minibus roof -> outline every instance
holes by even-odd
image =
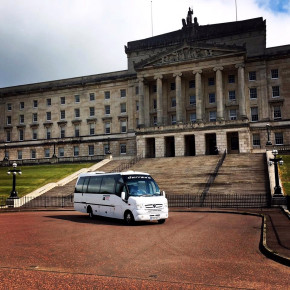
[[[94,176],[99,175],[103,176],[112,175],[118,175],[116,174],[124,176],[131,175],[150,175],[147,173],[135,171],[118,172],[111,173],[107,173],[100,171],[95,171],[97,172],[92,172],[82,173],[78,176],[80,177],[87,176]]]

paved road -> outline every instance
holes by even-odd
[[[290,268],[268,259],[259,251],[261,221],[260,217],[229,214],[201,212],[189,213],[170,213],[170,217],[164,225],[146,223],[131,227],[125,226],[120,221],[97,218],[91,222],[86,215],[72,211],[49,211],[45,212],[20,212],[0,214],[0,243],[1,249],[0,272],[0,289],[95,289],[99,288],[138,289],[211,289],[231,288],[264,289],[287,289],[290,284]]]

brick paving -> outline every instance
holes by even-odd
[[[171,212],[168,221],[162,225],[146,223],[133,227],[124,226],[121,221],[97,218],[90,222],[87,216],[74,211],[40,211],[38,212],[10,212],[0,214],[0,226],[1,230],[0,241],[1,249],[0,272],[0,289],[105,289],[215,289],[228,288],[271,289],[287,289],[290,284],[290,268],[265,257],[259,250],[259,245],[261,230],[261,217],[226,213],[202,212]],[[290,245],[286,242],[286,248]]]

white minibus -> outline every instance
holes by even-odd
[[[80,174],[76,183],[74,195],[74,209],[83,213],[88,213],[91,218],[96,215],[120,219],[124,219],[126,224],[132,224],[136,221],[151,221],[155,220],[162,225],[168,217],[168,204],[164,191],[161,192],[157,184],[151,176],[147,173],[129,171],[127,172],[115,173],[93,172]]]

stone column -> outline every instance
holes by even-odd
[[[216,67],[213,69],[216,73],[216,88],[217,114],[217,121],[224,120],[224,107],[223,92],[222,73],[223,67]]]
[[[145,122],[144,107],[144,78],[140,77],[142,78],[138,78],[139,84],[139,123],[140,127],[144,127]]]
[[[247,119],[246,110],[246,104],[244,86],[245,82],[244,71],[244,64],[238,64],[234,67],[238,68],[238,87],[239,105],[239,110],[240,118],[243,119]]]
[[[195,74],[195,82],[196,100],[196,118],[197,122],[201,122],[203,118],[202,117],[202,91],[201,76],[202,70],[196,70],[198,71],[193,71],[193,74]]]
[[[181,85],[181,79],[182,73],[177,73],[172,75],[175,77],[176,91],[176,120],[177,124],[180,123],[182,123],[183,119],[182,112],[182,102]]]
[[[157,124],[159,125],[163,125],[163,111],[162,94],[163,94],[162,89],[162,80],[163,76],[161,75],[157,75],[153,78],[157,80]]]

